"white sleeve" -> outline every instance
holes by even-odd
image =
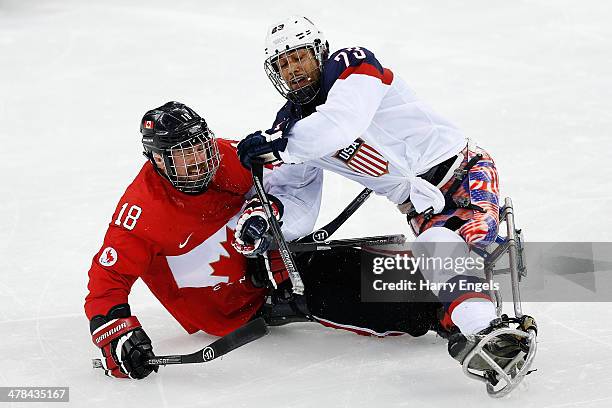
[[[323,170],[304,164],[291,165],[286,164],[270,170],[264,169],[264,187],[266,192],[276,197],[283,203],[284,211],[282,219],[282,231],[286,240],[290,241],[301,237],[311,232],[314,228],[320,208],[322,192]],[[253,188],[250,192],[255,195]]]
[[[362,135],[369,126],[373,118],[390,86],[382,83],[381,79],[368,75],[354,73],[345,79],[338,79],[331,88],[325,103],[317,107],[316,111],[307,117],[298,121],[289,132],[287,146],[284,152],[280,152],[280,156],[285,163],[300,163],[326,156],[349,145]]]

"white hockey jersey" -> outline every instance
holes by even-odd
[[[467,141],[461,132],[417,97],[404,81],[388,69],[382,67],[373,54],[365,48],[354,47],[338,50],[325,62],[316,110],[311,113],[304,107],[288,102],[279,112],[273,127],[286,123],[297,122],[283,133],[288,139],[287,148],[279,154],[285,163],[306,163],[311,166],[330,170],[360,183],[397,204],[403,203],[409,196],[416,210],[421,212],[432,206],[436,213],[443,210],[444,199],[439,189],[418,176],[434,166],[459,153],[466,145]]]
[[[289,241],[299,238],[311,232],[314,228],[320,208],[322,193],[323,173],[322,169],[305,164],[291,166],[278,166],[272,170],[264,169],[263,183],[265,191],[279,199],[282,203],[284,208],[283,221],[281,229],[285,238]],[[256,195],[254,186],[246,195],[250,198]]]

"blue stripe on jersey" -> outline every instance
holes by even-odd
[[[325,61],[321,83],[322,83],[321,93],[323,94],[323,100],[325,100],[331,88],[344,71],[350,67],[356,67],[364,63],[371,65],[377,69],[381,75],[384,74],[384,69],[373,53],[365,48],[359,47],[342,48],[335,52]]]
[[[286,120],[292,118],[294,118],[293,111],[295,109],[292,109],[293,105],[292,101],[288,101],[285,104],[278,112],[271,128],[273,129]],[[298,119],[300,118],[295,118]]]

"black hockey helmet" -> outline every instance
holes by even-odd
[[[181,103],[172,101],[145,113],[140,124],[140,129],[145,156],[149,159],[160,174],[169,180],[176,189],[182,192],[190,194],[198,194],[204,192],[218,168],[220,163],[220,157],[214,134],[208,127],[205,121],[192,109]]]

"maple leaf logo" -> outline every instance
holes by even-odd
[[[236,282],[245,275],[246,269],[246,262],[243,256],[236,251],[231,244],[231,239],[234,235],[234,230],[225,225],[225,231],[226,239],[219,243],[223,249],[223,251],[219,256],[218,260],[210,263],[210,265],[213,270],[212,276],[219,276],[228,277],[230,282]]]
[[[186,287],[215,287],[220,284],[230,284],[238,281],[244,276],[246,268],[246,259],[231,246],[231,237],[233,237],[238,215],[237,215],[226,224],[199,245],[187,253],[176,256],[166,256],[168,264],[179,288]]]

